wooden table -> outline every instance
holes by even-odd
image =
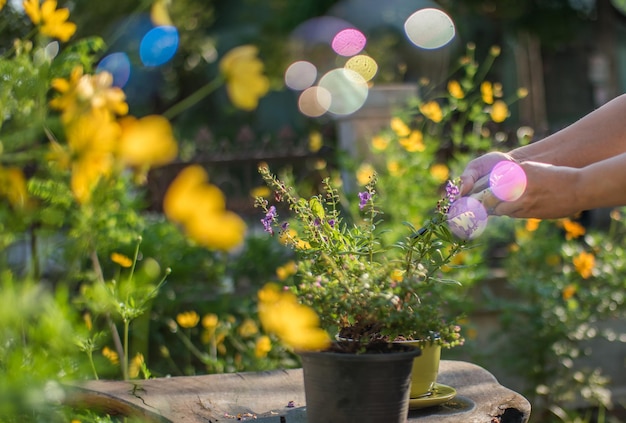
[[[231,421],[253,421],[261,423],[306,423],[306,412],[303,382],[301,369],[251,373],[242,373],[164,378],[134,381],[90,381],[73,387],[68,403],[74,406],[81,406],[114,414],[140,417],[150,422],[201,423],[221,423]],[[456,388],[457,396],[443,405],[410,411],[407,422],[430,423],[525,423],[529,420],[531,406],[523,396],[500,385],[492,374],[477,365],[461,361],[441,360],[438,383]]]

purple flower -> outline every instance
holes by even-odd
[[[460,190],[452,181],[448,181],[446,185],[446,195],[449,201],[454,201],[460,194]]]
[[[331,228],[334,228],[336,223],[335,219],[332,219],[332,218],[328,220],[328,223]]]
[[[367,192],[359,192],[358,195],[360,201],[359,202],[359,209],[362,210],[367,204],[370,200],[371,199],[371,195],[370,193],[366,191]]]
[[[271,206],[263,219],[261,219],[265,231],[273,235],[274,231],[273,232],[272,224],[276,217],[276,210],[275,206]]]

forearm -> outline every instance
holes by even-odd
[[[626,153],[621,154],[587,166],[580,170],[577,197],[582,209],[589,209],[607,207],[626,206]]]
[[[621,95],[567,127],[541,140],[519,148],[510,152],[511,156],[518,161],[528,160],[556,165],[580,168],[616,155],[626,152],[626,95]]]

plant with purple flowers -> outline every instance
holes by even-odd
[[[273,174],[267,166],[260,166],[259,172],[274,194],[274,204],[262,197],[256,198],[256,205],[265,213],[261,221],[266,232],[276,236],[296,252],[297,272],[284,287],[295,295],[299,302],[313,309],[319,316],[322,327],[332,335],[360,341],[355,346],[370,342],[405,340],[419,340],[434,342],[448,348],[463,343],[456,316],[448,316],[445,303],[441,298],[442,291],[457,282],[446,279],[444,270],[458,253],[466,248],[466,242],[455,237],[448,228],[446,214],[450,205],[459,195],[458,186],[450,181],[432,215],[419,230],[407,223],[407,232],[390,238],[382,219],[383,212],[376,204],[377,196],[375,175],[354,199],[359,205],[358,216],[353,216],[348,210],[350,196],[334,187],[328,178],[323,181],[319,193],[308,198],[300,198],[289,175],[280,178]]]

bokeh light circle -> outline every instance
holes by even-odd
[[[488,218],[488,214],[485,208],[480,201],[472,197],[461,197],[452,203],[449,208],[447,215],[447,222],[451,232],[461,239],[474,239],[483,233],[487,225]]]
[[[353,70],[342,68],[337,68],[326,73],[319,81],[318,85],[328,91],[331,96],[331,103],[329,108],[329,112],[339,115],[347,115],[355,112],[362,107],[366,100],[368,95],[368,88],[367,83],[362,76]]]
[[[410,16],[405,22],[404,28],[407,36],[412,43],[421,48],[428,49],[436,49],[444,46],[450,42],[454,37],[456,33],[455,26],[451,18],[444,12],[438,9],[432,8],[425,8],[417,11]]]
[[[366,55],[357,55],[352,57],[348,60],[344,66],[344,68],[352,70],[356,72],[362,76],[365,81],[369,81],[373,79],[376,74],[378,70],[378,65],[375,60],[371,57]]]
[[[317,78],[317,69],[314,64],[307,61],[297,61],[290,65],[285,72],[284,78],[286,86],[293,90],[302,91],[312,86]]]
[[[159,66],[164,64],[171,60],[175,54],[178,48],[179,40],[178,30],[172,26],[160,26],[150,30],[145,34],[140,43],[139,53],[142,63],[146,66]]]
[[[331,104],[332,98],[331,94],[327,89],[318,86],[314,86],[303,91],[300,95],[298,101],[298,106],[301,113],[309,117],[318,117],[327,112]]]
[[[131,69],[130,61],[126,53],[120,52],[112,53],[104,57],[97,65],[96,72],[100,72],[105,71],[110,73],[113,77],[113,85],[122,88],[126,85],[130,77]]]
[[[332,49],[338,54],[342,56],[353,56],[361,52],[365,46],[366,42],[366,36],[360,31],[353,28],[349,28],[340,31],[336,34],[331,43]]]
[[[525,172],[519,164],[511,161],[501,161],[494,166],[489,177],[489,182],[492,193],[499,199],[503,201],[515,201],[523,195],[527,185],[527,180]]]

